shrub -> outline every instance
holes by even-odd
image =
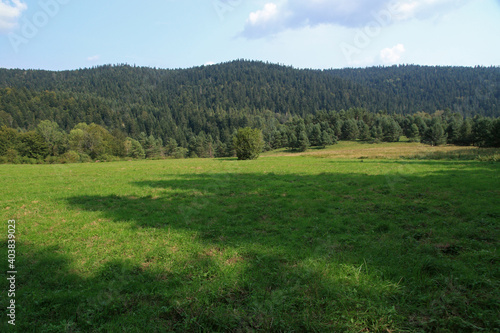
[[[81,153],[79,154],[80,158],[80,162],[85,163],[92,162],[92,160],[88,154],[85,153]]]
[[[19,163],[26,164],[37,164],[38,160],[36,159],[24,156],[20,158]]]
[[[99,156],[95,159],[103,162],[108,162],[118,161],[122,160],[118,157],[113,155],[106,154],[104,155]]]
[[[17,150],[12,149],[8,149],[6,152],[5,156],[7,160],[7,162],[15,164],[18,163],[20,163],[19,154],[17,151]]]
[[[181,147],[176,147],[173,152],[172,155],[175,159],[182,159],[186,157],[188,152],[189,151],[185,148]]]
[[[55,164],[60,163],[59,157],[53,156],[48,156],[45,158],[45,162],[48,164]]]
[[[239,160],[246,160],[257,159],[262,151],[264,144],[263,138],[262,131],[258,129],[253,129],[248,127],[246,128],[240,128],[237,132],[233,138],[234,147],[236,151],[236,154]]]
[[[62,156],[62,158],[65,163],[76,163],[80,162],[80,156],[76,151],[72,150],[71,150],[67,152]]]

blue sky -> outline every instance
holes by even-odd
[[[183,68],[228,61],[242,58],[291,65],[297,68],[334,68],[400,64],[484,66],[500,66],[500,0],[239,0],[145,0],[141,1],[121,0],[85,0],[0,0],[0,67],[58,70],[83,68],[106,64],[126,63],[161,68]]]

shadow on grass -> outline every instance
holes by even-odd
[[[104,262],[99,270],[84,278],[73,270],[71,260],[60,247],[54,246],[36,249],[18,242],[17,249],[23,249],[24,255],[17,260],[18,273],[16,277],[16,327],[9,325],[4,319],[0,324],[1,332],[15,331],[20,332],[34,331],[39,332],[129,332],[182,331],[190,326],[183,325],[187,322],[195,324],[197,319],[192,317],[196,311],[191,312],[189,306],[184,308],[176,292],[183,283],[192,279],[191,273],[186,270],[175,272],[153,272],[128,260],[107,260],[103,258]],[[9,300],[2,298],[1,305],[4,310]],[[2,250],[7,248],[6,243],[2,243]]]
[[[312,267],[297,267],[284,259],[270,254],[246,253],[244,260],[250,261],[240,279],[225,279],[219,265],[209,254],[195,254],[177,263],[182,269],[174,271],[151,270],[129,260],[109,260],[88,277],[83,277],[74,271],[71,259],[58,247],[47,247],[29,251],[18,264],[22,269],[16,282],[16,331],[59,332],[226,332],[259,331],[268,332],[340,330],[344,331],[362,327],[394,327],[397,316],[390,301],[398,291],[396,287],[372,289],[372,276],[364,275],[361,268],[345,266],[342,281],[326,278]],[[13,329],[3,320],[0,327],[4,333]],[[3,298],[0,304],[4,310],[10,301]]]
[[[494,222],[500,215],[492,197],[498,193],[498,168],[491,164],[481,164],[482,172],[491,174],[478,178],[477,169],[435,171],[428,175],[412,174],[371,176],[362,174],[326,173],[318,175],[283,174],[185,174],[132,183],[144,190],[145,196],[111,195],[76,196],[67,199],[71,207],[101,213],[103,217],[115,222],[129,222],[136,228],[187,233],[186,242],[197,243],[204,251],[190,253],[188,257],[172,257],[176,270],[150,270],[139,262],[112,259],[86,279],[72,272],[70,259],[57,248],[34,249],[24,261],[30,272],[22,278],[21,298],[33,304],[22,312],[49,331],[62,331],[64,324],[76,331],[140,331],[261,331],[272,332],[295,331],[338,331],[435,330],[441,328],[467,331],[474,327],[490,329],[495,326],[495,288],[490,282],[499,271],[492,268],[491,258],[473,257],[474,268],[467,267],[471,256],[459,256],[470,247],[490,251],[496,246]],[[222,260],[218,253],[237,251],[236,256]]]

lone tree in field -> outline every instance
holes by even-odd
[[[240,128],[237,132],[233,138],[234,147],[237,156],[239,160],[248,160],[257,159],[262,151],[264,146],[264,142],[263,138],[262,131],[258,129],[254,129],[248,127],[244,128]]]

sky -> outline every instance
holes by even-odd
[[[241,59],[267,61],[302,68],[320,69],[404,64],[470,66],[500,66],[500,0],[239,0],[85,0],[0,0],[0,68],[63,70],[92,67],[107,64],[124,64],[162,68],[186,68]]]

